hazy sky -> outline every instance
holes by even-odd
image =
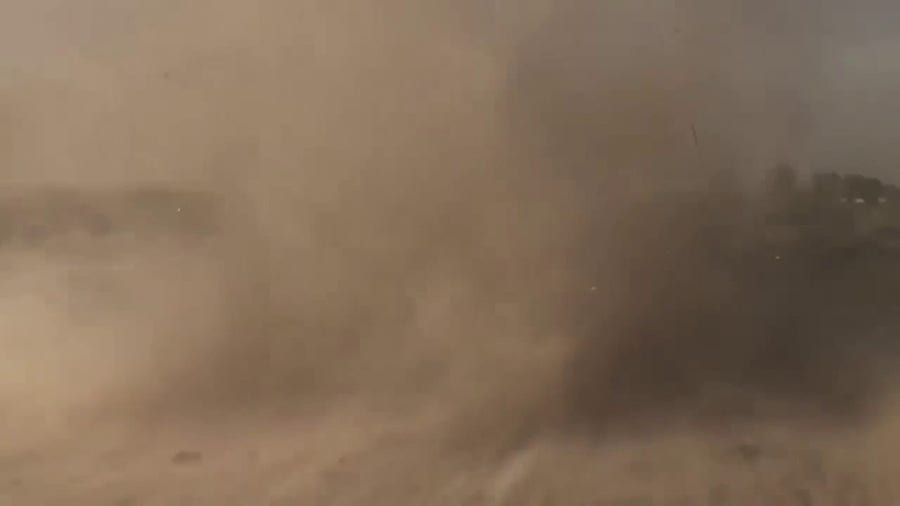
[[[122,101],[141,96],[152,101],[152,86],[167,86],[150,80],[152,73],[170,64],[186,68],[235,46],[258,43],[254,36],[259,30],[251,7],[228,8],[234,2],[109,0],[11,0],[0,3],[0,93],[2,146],[14,145],[14,164],[29,164],[33,173],[41,167],[83,163],[87,158],[95,163],[153,164],[132,153],[89,154],[99,143],[84,132],[100,131],[99,125],[119,121],[123,127],[102,134],[118,136],[118,144],[127,143],[129,119],[118,113]],[[815,39],[820,45],[822,76],[816,76],[812,99],[815,125],[811,153],[814,167],[864,171],[900,180],[900,143],[895,140],[900,124],[900,9],[893,0],[821,1],[793,0],[792,5],[808,5],[790,15],[809,11],[809,19],[815,19]],[[141,141],[148,149],[181,149],[184,154],[182,167],[158,169],[177,171],[200,162],[202,138],[163,139],[159,134],[171,121],[181,125],[198,120],[209,106],[182,87],[170,83],[165,100],[182,100],[182,107],[149,108],[151,121],[159,127]],[[459,7],[475,35],[483,38],[486,44],[498,44],[510,0],[470,0]],[[764,4],[757,1],[746,13],[779,20],[781,3]],[[541,0],[521,1],[516,8],[533,10],[533,18],[540,18]],[[41,137],[53,146],[18,142],[28,136]],[[788,27],[803,20],[785,19]],[[78,135],[62,135],[67,131],[79,131]],[[75,151],[88,158],[70,156]],[[194,28],[202,19],[202,30]],[[755,25],[766,31],[766,23]]]
[[[818,126],[816,161],[818,165],[843,171],[866,170],[894,181],[900,180],[900,145],[897,141],[897,134],[900,130],[900,39],[883,34],[883,38],[873,37],[869,40],[849,44],[830,54],[826,65],[828,84]]]

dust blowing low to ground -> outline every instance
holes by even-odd
[[[0,177],[0,406],[0,504],[75,504],[543,505],[894,504],[898,424],[892,371],[896,368],[900,252],[838,224],[847,203],[823,202],[804,179],[784,190],[768,169],[786,163],[804,175],[812,158],[828,24],[812,1],[488,2],[337,1],[173,2],[36,0],[0,6]],[[888,200],[853,216],[880,219],[895,211]]]

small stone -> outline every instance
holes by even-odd
[[[734,449],[735,454],[744,462],[748,464],[755,464],[761,457],[763,452],[761,446],[753,443],[743,443],[736,446]]]
[[[191,451],[178,451],[172,458],[172,462],[176,464],[195,464],[201,462],[203,459],[203,455],[201,452]]]

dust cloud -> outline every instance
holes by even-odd
[[[615,2],[338,1],[176,2],[38,0],[1,6],[0,112],[2,312],[0,497],[11,504],[593,504],[850,504],[889,504],[897,433],[890,379],[896,257],[841,257],[798,248],[774,249],[761,238],[759,176],[777,162],[809,169],[825,34],[812,2],[686,1]]]

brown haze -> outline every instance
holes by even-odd
[[[270,0],[257,1],[21,0],[0,6],[0,140],[4,225],[26,219],[31,205],[62,209],[53,219],[87,207],[120,232],[99,237],[60,232],[42,243],[4,241],[2,261],[0,384],[0,504],[564,505],[892,504],[898,433],[890,402],[888,346],[870,346],[856,324],[892,310],[890,264],[854,264],[825,276],[793,263],[766,277],[740,265],[720,266],[709,253],[708,229],[745,227],[737,188],[780,160],[806,168],[819,96],[824,29],[812,1],[660,0],[645,2]],[[179,229],[141,209],[140,189],[147,186],[217,194],[216,227]],[[156,210],[191,217],[193,199]]]

